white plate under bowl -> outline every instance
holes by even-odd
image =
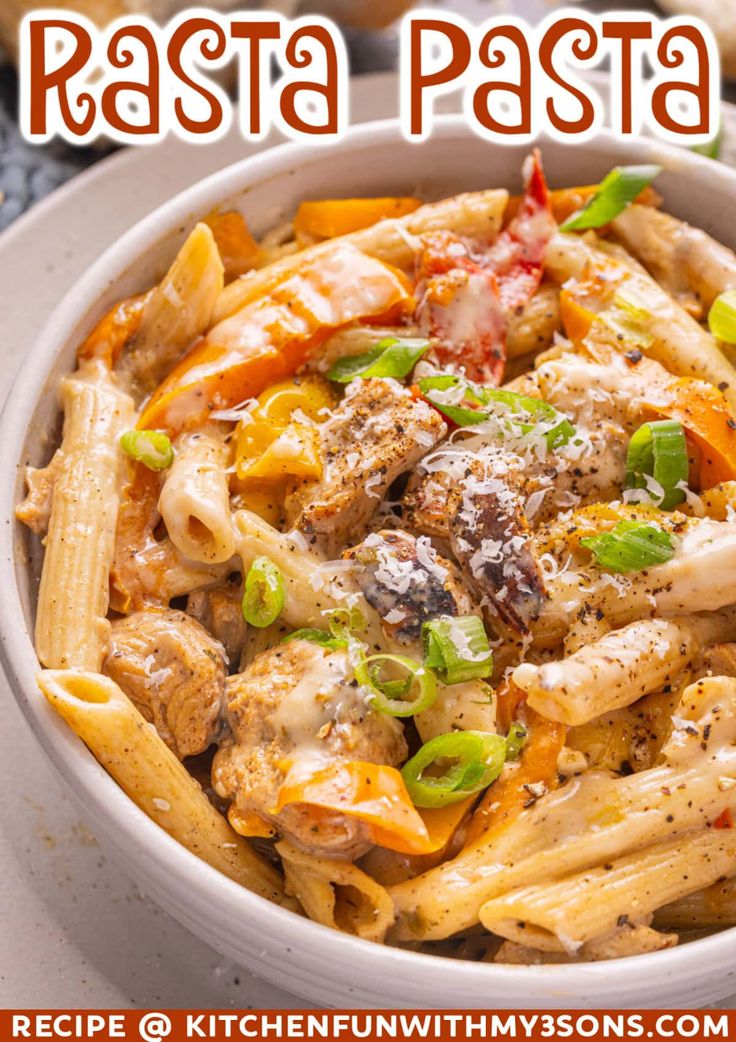
[[[0,479],[0,656],[17,698],[40,742],[68,784],[90,826],[114,852],[119,862],[159,904],[212,945],[270,981],[317,1002],[339,1006],[562,1008],[672,1007],[710,1004],[733,990],[735,931],[729,931],[666,951],[604,964],[526,967],[459,962],[370,944],[329,930],[273,906],[226,879],[173,841],[130,801],[44,701],[32,679],[38,666],[30,636],[36,583],[28,559],[28,536],[10,519],[21,492],[23,463],[44,461],[50,449],[45,436],[56,420],[56,381],[73,366],[74,347],[113,300],[140,290],[161,274],[193,221],[217,205],[240,206],[257,234],[288,212],[305,196],[418,193],[429,199],[461,190],[500,185],[518,188],[523,149],[493,146],[472,135],[460,118],[439,121],[435,135],[423,144],[406,143],[394,121],[364,125],[330,148],[288,145],[224,169],[163,205],[108,250],[61,302],[38,339],[9,396],[0,427],[0,444],[9,463]],[[736,230],[724,229],[722,215],[731,211],[736,197],[736,173],[723,166],[645,141],[622,142],[605,133],[583,148],[543,143],[545,165],[552,185],[595,182],[615,163],[658,161],[666,167],[658,183],[669,210],[724,237],[736,247]]]

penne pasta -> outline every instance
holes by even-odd
[[[563,951],[554,951],[544,950],[513,941],[504,941],[494,958],[494,962],[521,965],[542,965],[592,962],[632,956],[654,952],[675,946],[679,941],[675,933],[662,933],[648,926],[637,924],[628,924],[606,936],[592,940],[581,945],[573,955]]]
[[[537,797],[532,790],[529,805],[509,829],[487,831],[457,857],[420,876],[390,888],[398,914],[395,936],[404,939],[430,939],[448,936],[478,923],[480,907],[490,900],[535,882],[541,876],[554,880],[627,855],[655,843],[667,841],[682,833],[704,828],[736,808],[736,790],[722,790],[721,779],[736,773],[736,681],[729,678],[708,678],[687,688],[675,719],[680,720],[662,753],[663,765],[627,777],[615,778],[590,770],[557,791]]]
[[[732,604],[732,591],[736,576],[736,525],[729,521],[719,522],[702,519],[685,532],[672,558],[666,563],[629,575],[570,569],[559,572],[546,582],[548,600],[539,618],[532,626],[535,644],[541,647],[551,647],[563,640],[573,620],[583,614],[600,612],[610,626],[623,626],[639,618],[660,614],[702,612],[721,609]]]
[[[279,875],[254,852],[247,842],[237,835],[210,803],[200,786],[112,680],[96,673],[73,670],[48,670],[38,674],[39,686],[53,708],[61,715],[136,804],[176,840],[223,874],[272,901],[283,903],[283,885]]]
[[[654,921],[658,928],[679,930],[694,929],[709,929],[727,926],[736,926],[736,879],[731,873],[734,866],[733,861],[724,873],[730,875],[727,879],[719,880],[704,888],[680,897],[670,903],[665,904],[657,909]]]
[[[57,458],[36,617],[36,652],[43,665],[54,668],[100,669],[110,625],[106,618],[109,599],[108,580],[114,552],[115,529],[119,503],[118,485],[123,456],[119,444],[120,435],[133,424],[133,403],[104,363],[91,359],[63,381],[61,392],[65,416],[63,437]]]
[[[235,537],[231,518],[227,469],[228,457],[225,432],[220,424],[210,424],[198,431],[181,433],[176,443],[176,456],[162,487],[158,507],[172,542],[183,555],[193,561],[208,564],[223,564],[235,554]]]
[[[553,882],[522,888],[491,900],[481,907],[479,917],[485,928],[510,940],[548,951],[559,950],[574,954],[582,944],[613,933],[624,925],[645,925],[657,907],[711,884],[733,865],[736,854],[736,834],[731,830],[707,830],[699,829],[582,873]]]
[[[319,556],[307,548],[303,549],[298,541],[291,540],[250,511],[240,510],[233,515],[236,547],[246,574],[256,557],[265,555],[278,567],[284,580],[285,588],[284,620],[293,627],[318,626],[324,624],[325,616],[338,606],[338,600],[330,593],[329,584],[319,570],[321,562]]]
[[[662,285],[690,310],[699,316],[706,312],[719,294],[736,287],[736,255],[702,230],[693,227],[662,211],[649,207],[633,204],[612,221],[612,230],[628,251],[634,255]]]
[[[736,634],[736,617],[730,612],[638,621],[609,633],[561,660],[536,666],[527,662],[517,667],[513,674],[514,683],[525,692],[532,708],[546,717],[575,727],[612,710],[631,704],[643,696],[673,683],[678,674],[688,666],[697,652],[704,644],[733,638]]]
[[[224,287],[224,270],[211,229],[205,223],[199,223],[188,236],[167,273],[145,302],[139,326],[120,362],[120,369],[142,395],[153,390],[184,352],[212,323],[215,305]]]
[[[736,282],[734,254],[674,217],[620,198],[620,173],[601,187],[614,219],[581,235],[558,232],[558,223],[597,197],[586,216],[594,223],[600,198],[594,185],[549,191],[537,149],[524,163],[522,196],[495,187],[421,205],[417,198],[314,200],[256,242],[238,211],[213,212],[192,229],[158,286],[115,304],[80,345],[77,371],[60,383],[65,428],[49,466],[27,470],[27,494],[16,515],[45,547],[36,623],[40,689],[132,800],[181,844],[235,881],[323,925],[363,939],[460,959],[517,964],[578,964],[656,952],[736,921],[736,370],[701,320],[708,302]],[[637,200],[659,201],[650,187]]]
[[[548,254],[547,270],[552,277],[574,292],[569,280],[577,280],[589,287],[590,270],[606,273],[601,282],[601,291],[609,294],[612,282],[620,286],[619,293],[628,295],[645,318],[642,322],[644,333],[637,341],[639,349],[646,355],[659,361],[677,375],[703,379],[720,388],[732,409],[736,411],[736,371],[719,349],[713,336],[699,325],[697,321],[623,250],[590,243],[573,235],[557,235]]]
[[[296,897],[309,918],[324,925],[374,941],[382,941],[394,920],[393,906],[385,888],[356,866],[348,862],[311,855],[300,850],[290,843],[283,841],[275,846],[283,861],[287,892]]]

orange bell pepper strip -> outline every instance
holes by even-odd
[[[140,326],[145,306],[153,290],[117,302],[101,319],[78,348],[77,353],[77,360],[100,359],[110,368],[114,366],[125,345],[135,334]]]
[[[509,679],[502,682],[495,691],[497,709],[496,716],[498,729],[502,734],[507,733],[511,725],[518,719],[518,710],[526,702],[526,693]]]
[[[402,273],[342,242],[312,258],[305,260],[300,270],[276,284],[265,296],[251,303],[217,325],[191,349],[154,392],[139,421],[140,429],[163,429],[175,434],[187,426],[199,426],[213,410],[230,409],[260,394],[268,385],[292,375],[333,331],[356,320],[376,319],[409,310],[413,303],[410,284]]]
[[[706,382],[687,378],[675,379],[669,389],[669,402],[647,401],[647,405],[658,415],[679,421],[685,429],[691,446],[695,447],[697,460],[694,480],[698,489],[706,490],[722,482],[734,480],[736,476],[736,421],[721,391]]]
[[[471,845],[487,833],[491,828],[496,829],[517,817],[533,797],[533,790],[527,787],[543,783],[549,791],[558,785],[557,759],[564,745],[567,729],[565,725],[547,719],[527,708],[526,713],[529,736],[523,747],[519,766],[498,781],[486,791],[474,813],[466,837],[466,847]]]
[[[566,335],[574,343],[579,343],[587,336],[598,317],[597,313],[584,305],[580,298],[583,293],[579,284],[574,290],[562,288],[559,297],[559,310],[561,322]]]
[[[237,211],[213,211],[204,218],[204,223],[208,225],[212,232],[225,270],[225,276],[228,281],[250,271],[260,263],[264,253],[250,231],[242,214]]]
[[[413,212],[421,205],[421,201],[412,197],[379,197],[369,198],[333,199],[315,201],[307,200],[300,204],[294,222],[294,229],[298,240],[309,239],[327,239],[348,234],[370,226],[383,219],[401,217]]]
[[[602,330],[602,317],[584,304],[586,292],[585,283],[573,289],[562,289],[560,296],[560,311],[566,334],[592,357],[604,364],[628,364],[641,378],[641,400],[654,417],[678,420],[685,429],[697,463],[692,478],[696,487],[703,490],[736,478],[736,419],[722,391],[706,381],[687,377],[676,377],[657,361],[646,357],[628,361],[617,349],[592,334]],[[616,288],[613,283],[610,292],[612,296]]]
[[[374,844],[406,854],[428,854],[444,846],[448,838],[448,820],[430,823],[434,837],[420,814],[412,803],[400,772],[392,767],[361,761],[351,761],[333,764],[304,777],[298,772],[287,776],[279,791],[276,804],[271,813],[276,814],[286,806],[297,803],[309,806],[315,810],[315,825],[319,822],[322,812],[336,813],[359,820],[366,826],[370,839]]]
[[[600,188],[599,184],[584,185],[551,190],[550,199],[553,216],[560,225],[576,212],[584,207]],[[640,193],[635,202],[642,205],[657,207],[661,204],[661,196],[649,185]],[[521,196],[511,196],[508,202],[504,218],[506,222],[513,218],[517,212],[521,201]]]

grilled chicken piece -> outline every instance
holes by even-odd
[[[356,379],[349,385],[342,403],[319,429],[324,467],[321,480],[299,484],[286,498],[287,521],[304,532],[326,536],[332,548],[361,536],[386,491],[396,477],[413,467],[446,433],[446,426],[438,413],[424,402],[413,398],[409,391],[393,379]]]
[[[411,644],[421,637],[423,623],[434,617],[466,615],[473,611],[472,601],[462,587],[456,568],[438,554],[426,536],[415,536],[399,529],[374,532],[358,545],[342,555],[362,566],[355,575],[368,603],[378,612],[388,633],[403,643]]]
[[[421,473],[413,475],[401,500],[402,514],[405,523],[411,528],[424,535],[445,540],[449,538],[447,503],[448,494],[454,483],[454,478],[447,472],[437,471],[429,474]]]
[[[698,318],[705,314],[720,293],[736,287],[736,255],[702,230],[691,226],[668,214],[649,207],[635,204],[629,207],[611,223],[614,233],[626,247],[648,270],[665,289]]]
[[[539,615],[545,596],[542,576],[529,544],[529,526],[522,509],[518,492],[504,476],[496,475],[482,460],[474,460],[469,465],[464,479],[453,487],[448,498],[449,531],[451,548],[473,587],[490,602],[500,617],[521,634],[528,634],[530,622]]]
[[[196,619],[224,648],[229,663],[237,663],[244,643],[247,627],[242,611],[242,584],[234,585],[229,584],[206,590],[197,590],[190,594],[187,601],[186,613]]]
[[[103,664],[103,672],[117,683],[133,702],[147,721],[154,724],[158,733],[179,759],[202,753],[217,738],[225,699],[226,659],[223,647],[197,621],[180,611],[169,609],[159,610],[152,609],[136,612],[112,624],[110,649]]]
[[[277,814],[271,813],[290,763],[315,764],[317,770],[338,761],[360,760],[398,766],[408,754],[399,721],[370,710],[362,690],[355,684],[346,652],[335,652],[311,642],[296,639],[259,654],[245,672],[229,678],[227,715],[233,735],[224,741],[213,761],[212,782],[217,794],[232,801],[228,816],[236,831],[245,831],[241,823],[255,815],[273,824],[279,832],[304,849],[331,856],[355,859],[370,847],[363,824],[352,818],[301,804],[288,804]]]

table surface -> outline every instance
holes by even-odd
[[[0,680],[0,1007],[102,1008],[117,1007],[304,1007],[305,1002],[257,979],[204,944],[146,898],[107,856],[78,818],[53,769],[42,755],[5,682]],[[146,178],[133,178],[141,156],[121,152],[84,175],[85,180],[62,189],[66,195],[52,197],[15,225],[18,214],[98,157],[57,146],[34,150],[19,140],[12,118],[13,77],[0,67],[0,186],[9,196],[0,212],[0,227],[13,224],[0,238],[0,294],[5,305],[0,353],[0,399],[5,397],[15,366],[55,302],[102,249],[134,221],[177,190],[249,151],[237,137],[221,142],[216,149],[199,149],[176,142],[156,147],[161,159],[147,164]],[[356,120],[391,114],[396,88],[358,80],[352,108]],[[391,43],[367,41],[359,67],[392,64]],[[489,13],[485,0],[470,0],[462,6],[470,16]],[[108,206],[115,184],[127,187],[125,206]],[[527,0],[526,10],[540,12],[545,0]],[[723,1003],[728,1009],[736,1005],[736,999]]]

